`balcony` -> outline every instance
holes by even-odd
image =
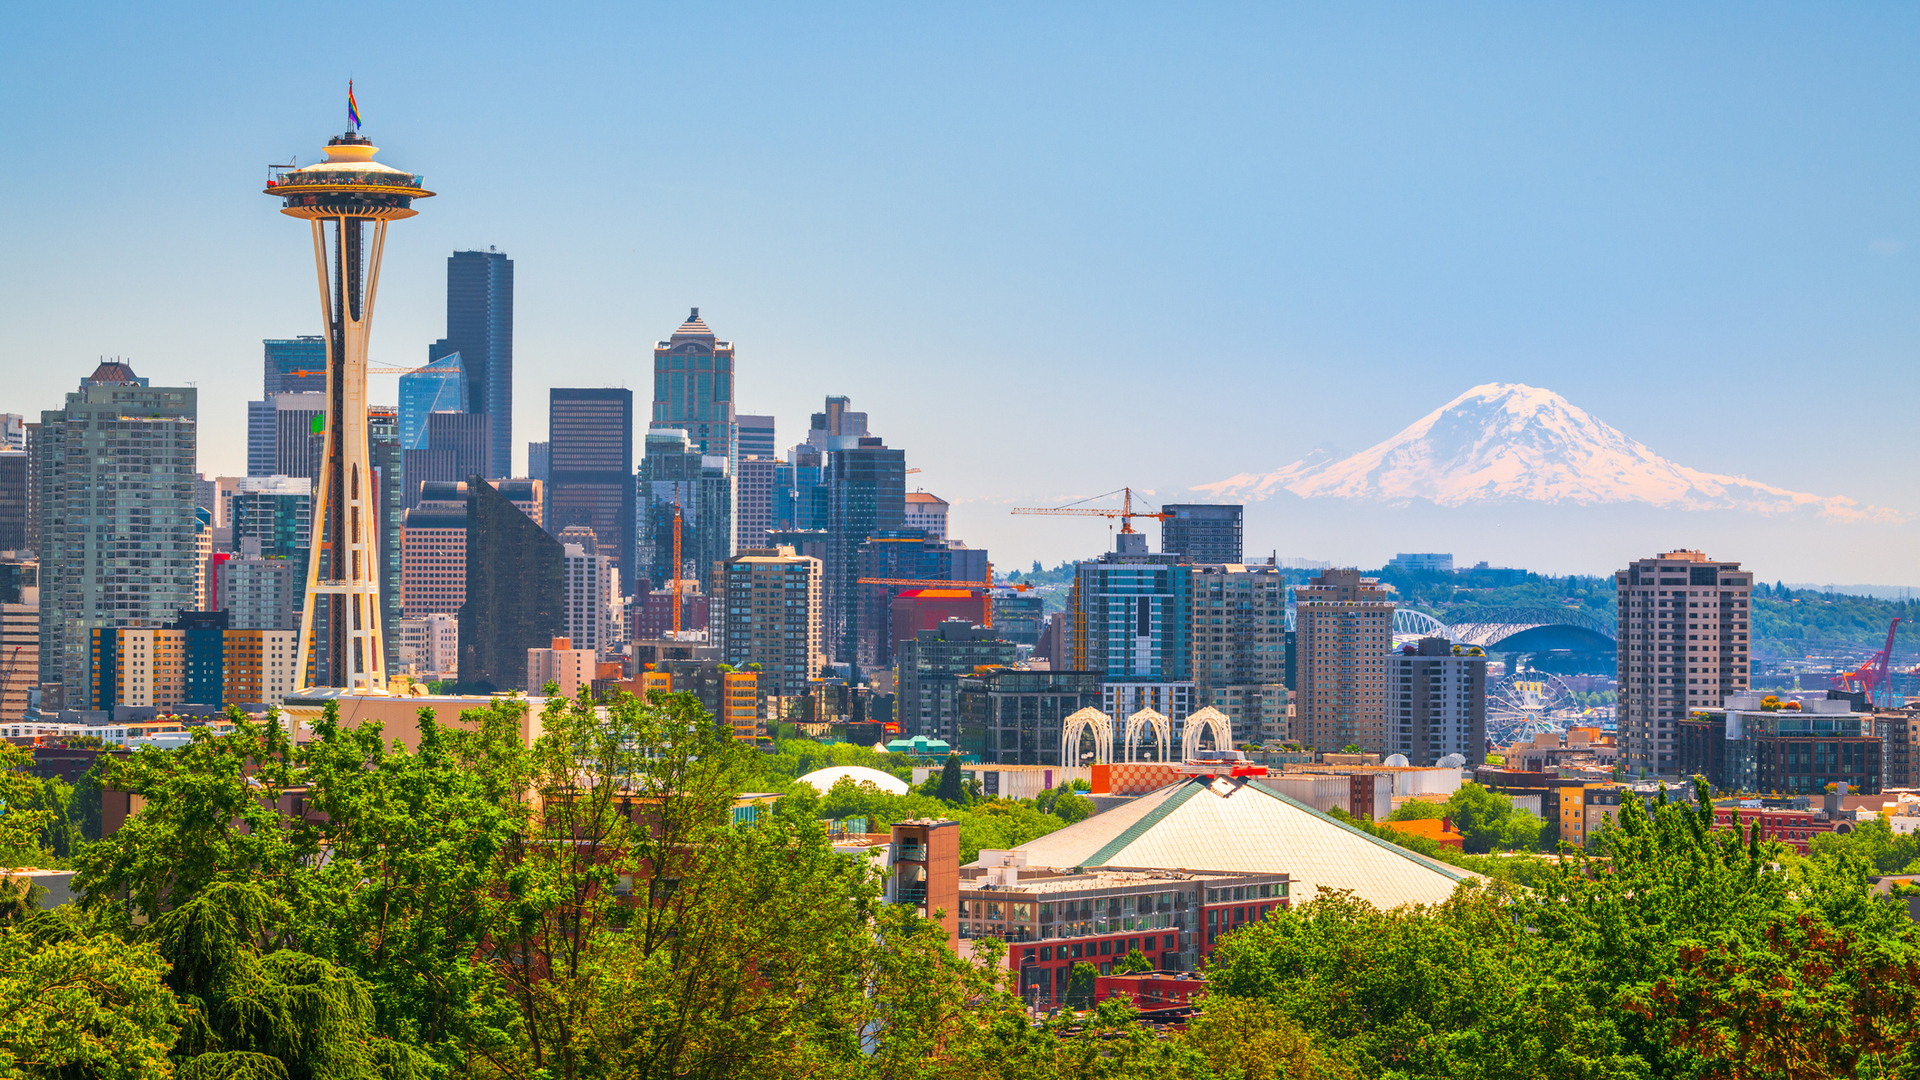
[[[927,897],[927,888],[923,885],[902,885],[896,891],[896,902],[903,904],[925,904]]]

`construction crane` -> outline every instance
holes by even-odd
[[[678,639],[682,626],[681,569],[682,549],[682,519],[680,503],[676,497],[674,508],[672,550],[672,576],[669,581],[672,592],[671,605],[671,630],[673,638]]]
[[[0,671],[0,709],[4,709],[6,690],[10,684],[14,669],[17,665],[22,646],[16,645],[4,669]]]
[[[1120,532],[1124,534],[1132,534],[1138,531],[1132,527],[1132,519],[1137,518],[1171,519],[1175,514],[1165,511],[1136,511],[1132,510],[1133,494],[1131,487],[1122,488],[1077,502],[1087,502],[1117,494],[1123,494],[1123,506],[1120,510],[1084,508],[1071,504],[1062,507],[1042,508],[1013,508],[1010,513],[1017,514],[1073,516],[1096,516],[1121,519],[1123,523]]]
[[[1891,622],[1884,647],[1870,656],[1854,671],[1837,673],[1831,680],[1833,688],[1849,693],[1864,691],[1869,705],[1878,705],[1878,692],[1880,687],[1885,686],[1891,691],[1890,662],[1896,631],[1902,618],[1896,617]],[[1889,706],[1892,697],[1889,692]]]

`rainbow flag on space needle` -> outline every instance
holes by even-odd
[[[361,123],[352,87],[352,82],[350,79],[349,86],[348,109],[348,119],[356,132]]]

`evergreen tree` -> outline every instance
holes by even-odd
[[[951,806],[962,806],[969,802],[958,755],[951,753],[943,766],[937,796],[943,802]]]

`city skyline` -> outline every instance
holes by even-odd
[[[646,350],[695,305],[743,346],[739,410],[777,416],[787,444],[821,394],[854,395],[952,509],[955,533],[1001,553],[1003,568],[1098,554],[1109,537],[1084,523],[1012,519],[1002,511],[1133,485],[1161,502],[1206,501],[1189,488],[1326,449],[1337,458],[1373,444],[1468,386],[1504,380],[1551,388],[1676,462],[1903,511],[1904,524],[1846,524],[1717,512],[1527,507],[1479,515],[1281,499],[1248,506],[1246,550],[1374,566],[1399,549],[1457,550],[1462,559],[1606,574],[1622,552],[1686,545],[1733,553],[1768,578],[1906,583],[1920,483],[1879,445],[1870,403],[1911,397],[1912,256],[1910,73],[1895,59],[1920,30],[1912,13],[1736,18],[1706,14],[1403,12],[1393,21],[1219,9],[1185,20],[1123,10],[1091,35],[1070,12],[1012,14],[1021,43],[995,53],[983,25],[921,13],[839,21],[767,10],[757,19],[614,15],[609,41],[644,25],[664,42],[720,35],[754,74],[732,86],[658,92],[574,62],[564,79],[519,91],[446,78],[452,54],[414,64],[379,44],[356,75],[367,132],[397,160],[424,162],[444,205],[389,248],[374,360],[409,364],[445,332],[444,262],[452,251],[497,247],[517,261],[515,473],[555,387],[647,387]],[[33,170],[2,180],[17,199],[54,210],[24,224],[1,323],[23,373],[11,411],[49,409],[98,355],[123,355],[160,383],[201,387],[202,473],[244,474],[245,402],[262,341],[317,333],[297,253],[266,209],[223,196],[184,242],[129,225],[149,198],[100,169],[69,190]],[[65,159],[161,159],[173,134],[130,87],[164,75],[131,42],[206,33],[242,58],[180,87],[209,167],[240,179],[289,154],[317,158],[316,134],[338,129],[338,75],[322,60],[263,66],[277,15],[222,28],[192,16],[94,47],[103,63],[59,68],[80,39],[69,15],[37,11],[10,48],[10,86],[32,109],[22,130]],[[134,282],[177,245],[223,317],[195,335]],[[535,205],[491,164],[496,132],[510,130],[530,157],[564,160],[580,195]],[[741,157],[725,182],[698,185],[636,167],[637,158],[692,132]],[[901,371],[963,372],[978,391],[952,403]],[[517,26],[528,65],[558,65],[557,34]],[[561,207],[611,182],[623,196],[594,222]],[[294,100],[254,101],[238,87],[268,69]],[[483,53],[508,49],[507,28],[464,30]],[[1367,399],[1350,413],[1305,404],[1345,393]],[[987,76],[971,94],[946,92],[959,71]],[[1030,64],[1040,41],[1059,46],[1057,65]],[[1142,384],[1170,411],[1138,414]],[[617,122],[626,134],[612,144],[583,135]],[[864,94],[867,78],[890,79],[898,94]],[[1173,443],[1150,434],[1160,424],[1193,431]],[[373,385],[377,404],[398,400],[391,380]]]

